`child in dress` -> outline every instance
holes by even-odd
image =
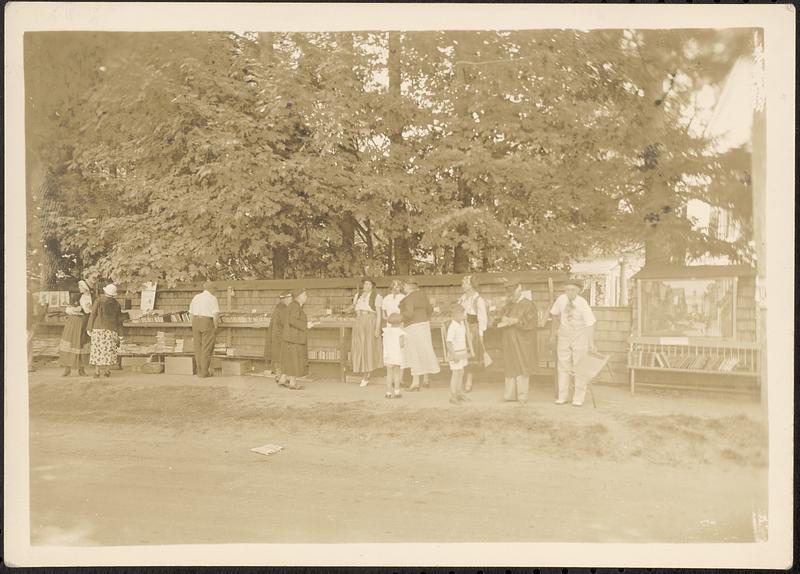
[[[400,387],[402,376],[402,371],[405,366],[404,352],[405,346],[405,333],[402,327],[402,316],[398,313],[392,313],[388,318],[388,325],[383,328],[383,348],[384,362],[387,371],[386,380],[386,389],[385,398],[390,399],[394,398],[397,399],[402,398]]]
[[[450,314],[451,320],[447,329],[446,340],[448,360],[451,372],[450,391],[450,404],[459,404],[467,400],[462,391],[462,385],[464,370],[468,363],[469,358],[466,329],[464,324],[466,317],[464,306],[454,302],[450,308]]]

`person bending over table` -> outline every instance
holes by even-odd
[[[191,317],[194,351],[199,378],[207,378],[212,376],[212,362],[220,311],[218,299],[212,292],[213,286],[212,281],[204,281],[203,286],[203,291],[193,297],[189,309],[189,313]]]

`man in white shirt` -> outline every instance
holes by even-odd
[[[192,298],[189,310],[192,322],[192,328],[195,359],[197,364],[198,374],[200,378],[212,377],[211,366],[220,311],[218,299],[210,292],[214,285],[209,281],[204,281],[203,286],[203,291]]]
[[[567,404],[570,382],[574,376],[574,391],[572,401],[573,406],[582,406],[589,381],[582,377],[573,375],[573,368],[590,350],[594,350],[594,327],[596,320],[589,304],[579,293],[582,287],[581,282],[571,278],[565,285],[565,292],[557,297],[550,310],[551,316],[560,318],[557,333],[557,347],[558,397],[556,404]],[[555,322],[553,322],[553,333],[555,336]]]

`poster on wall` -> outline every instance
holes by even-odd
[[[140,308],[143,313],[147,313],[153,310],[155,301],[157,282],[147,282],[142,285],[141,300]]]

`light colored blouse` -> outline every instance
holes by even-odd
[[[477,317],[479,333],[482,335],[486,330],[488,326],[488,314],[485,300],[476,292],[465,293],[459,298],[458,302],[465,310],[468,315],[478,316]]]
[[[92,309],[92,298],[90,293],[83,293],[80,297],[79,303],[82,310],[85,314],[90,314]]]
[[[380,294],[376,294],[375,299],[375,309],[370,307],[370,300],[372,292],[362,292],[361,294],[357,293],[354,297],[353,303],[356,311],[361,311],[376,312],[382,308],[383,299]]]
[[[391,293],[383,298],[383,302],[381,306],[387,319],[391,314],[400,314],[400,303],[406,295],[402,293],[395,294]]]

